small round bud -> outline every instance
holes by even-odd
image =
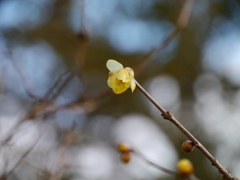
[[[119,152],[124,153],[128,153],[132,151],[132,150],[129,145],[125,144],[126,143],[122,143],[120,144],[119,144],[117,148]]]
[[[129,153],[122,153],[121,157],[121,161],[125,163],[128,163],[131,159],[131,157]]]
[[[190,152],[194,150],[195,148],[195,146],[193,142],[189,140],[187,140],[184,142],[183,143],[181,146],[182,151],[185,152]]]
[[[193,166],[190,160],[186,159],[182,159],[178,161],[177,166],[177,170],[180,175],[189,175],[193,174]]]

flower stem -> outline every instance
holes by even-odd
[[[182,124],[168,111],[167,111],[155,101],[155,100],[140,84],[135,80],[137,88],[153,103],[158,110],[162,112],[162,114],[163,118],[168,120],[176,126],[180,131],[187,136],[202,153],[211,161],[213,166],[214,166],[218,169],[221,174],[229,180],[239,180],[239,179],[235,177],[223,167],[213,155],[197,140]]]

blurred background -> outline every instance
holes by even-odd
[[[107,86],[108,71],[106,65],[107,59],[115,59],[125,66],[134,67],[146,53],[159,46],[174,28],[184,1],[174,0],[0,0],[0,168],[1,179],[20,179],[109,180],[115,179],[144,180],[170,180],[178,178],[155,169],[133,155],[131,162],[124,164],[120,161],[120,155],[115,148],[119,142],[126,142],[154,162],[169,169],[175,170],[177,161],[182,158],[188,158],[193,162],[196,176],[200,179],[220,179],[220,174],[198,149],[188,154],[181,151],[181,145],[187,138],[168,121],[162,119],[160,112],[137,90],[132,94],[130,90],[120,95],[114,94]],[[223,165],[236,176],[240,177],[240,146],[239,141],[240,111],[240,3],[236,0],[196,0],[194,4],[188,25],[172,39],[170,43],[153,57],[136,78],[141,85],[167,110],[171,112],[192,134],[196,136]]]

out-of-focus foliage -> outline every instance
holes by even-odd
[[[105,64],[108,59],[116,59],[126,67],[133,67],[146,52],[158,46],[174,27],[183,2],[178,0],[0,0],[0,139],[2,143],[15,124],[28,115],[32,105],[40,102],[33,98],[30,94],[42,99],[59,77],[63,80],[71,77],[57,96],[43,106],[51,112],[46,115],[31,116],[14,131],[14,135],[7,145],[0,144],[0,173],[2,174],[12,169],[24,153],[36,142],[34,148],[11,175],[11,179],[34,179],[55,178],[64,163],[63,179],[109,180],[114,179],[164,179],[169,180],[177,178],[152,168],[135,157],[126,165],[121,164],[118,153],[114,147],[117,143],[126,142],[155,162],[169,169],[176,170],[176,162],[182,158],[189,158],[194,166],[196,176],[202,179],[218,179],[221,175],[197,149],[189,154],[181,152],[181,145],[187,138],[167,121],[162,119],[160,112],[137,90],[132,94],[130,90],[120,95],[110,93],[94,102],[76,103],[100,93],[107,87],[108,71]],[[229,171],[240,177],[239,131],[240,123],[240,3],[236,0],[196,0],[188,26],[179,34],[152,60],[136,78],[162,106],[173,113],[181,123],[189,129]],[[78,72],[72,78],[69,71],[79,66]],[[36,111],[41,112],[40,105]],[[69,145],[69,137],[73,140]],[[87,37],[83,35],[87,31]]]

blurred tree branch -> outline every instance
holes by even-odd
[[[184,0],[184,2],[180,11],[180,13],[177,20],[175,28],[172,30],[171,31],[159,45],[159,46],[151,50],[139,60],[139,61],[133,68],[136,75],[139,75],[140,73],[147,64],[163,49],[180,33],[180,31],[186,27],[188,22],[190,18],[191,12],[194,4],[194,0]]]
[[[35,100],[39,100],[39,97],[38,97],[33,93],[31,89],[28,81],[26,76],[24,74],[21,69],[18,65],[13,57],[12,52],[10,47],[8,46],[7,52],[9,57],[9,61],[10,61],[13,67],[19,75],[19,76],[21,79],[27,95]]]

